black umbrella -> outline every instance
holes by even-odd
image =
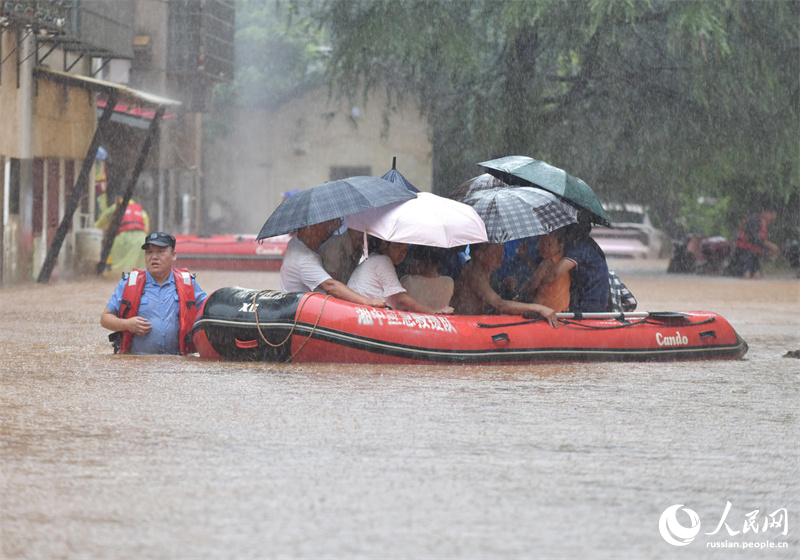
[[[396,157],[393,157],[392,169],[382,176],[382,178],[393,183],[399,184],[403,186],[410,191],[416,193],[420,192],[417,188],[402,175],[396,168]]]
[[[303,190],[284,200],[266,221],[257,238],[262,239],[293,232],[302,227],[308,226],[378,207],[415,198],[416,194],[402,186],[377,177],[365,176],[357,176],[340,180],[327,182],[307,190]]]

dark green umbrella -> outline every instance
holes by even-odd
[[[519,183],[520,180],[558,195],[591,213],[594,223],[610,226],[610,221],[605,213],[599,200],[589,185],[579,178],[570,175],[561,169],[550,165],[545,162],[522,156],[509,156],[477,164],[494,176],[509,184]]]

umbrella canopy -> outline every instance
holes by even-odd
[[[341,218],[354,213],[414,198],[416,195],[402,186],[376,177],[366,176],[358,176],[325,183],[309,189],[300,191],[282,202],[267,220],[258,235],[257,240],[293,232],[302,227],[308,226],[334,219]]]
[[[396,168],[396,157],[393,157],[393,161],[392,168],[387,173],[382,176],[382,179],[395,183],[399,184],[403,186],[412,192],[419,193],[420,191],[399,172]]]
[[[610,226],[610,221],[605,213],[599,200],[589,185],[580,179],[570,175],[561,169],[550,165],[545,162],[522,156],[509,156],[477,164],[510,185],[520,180],[558,195],[590,212],[595,223]]]
[[[447,248],[476,243],[487,242],[488,238],[483,220],[471,206],[426,192],[420,192],[415,199],[346,216],[343,223],[346,227],[360,231],[364,231],[383,240]]]
[[[465,198],[464,203],[471,205],[478,213],[485,223],[489,242],[502,243],[516,239],[542,235],[569,224],[577,222],[577,209],[551,193],[534,187],[505,187],[482,190],[475,192]]]
[[[456,200],[461,201],[472,193],[493,188],[501,188],[511,186],[500,179],[488,173],[484,173],[468,180],[457,187],[450,193],[449,198]],[[517,186],[523,186],[519,180]]]

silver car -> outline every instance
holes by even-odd
[[[638,204],[618,203],[603,204],[603,208],[613,224],[612,229],[596,225],[592,230],[591,235],[609,258],[637,258],[646,259],[669,258],[672,246],[670,238],[662,231],[653,226],[646,207]]]

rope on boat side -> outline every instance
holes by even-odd
[[[314,325],[311,331],[307,337],[302,343],[296,351],[286,360],[286,363],[291,362],[295,356],[299,353],[308,341],[313,335],[317,327],[322,315],[325,305],[330,297],[330,295],[326,295],[324,299],[319,313]],[[310,298],[310,297],[306,299],[307,302]],[[298,316],[300,314],[298,311]]]
[[[314,294],[310,295],[304,299],[297,313],[291,328],[284,340],[276,344],[272,343],[266,338],[261,329],[257,308],[257,298],[263,293],[275,291],[271,289],[264,289],[256,293],[253,297],[252,304],[252,308],[255,315],[257,329],[260,336],[266,344],[273,348],[277,348],[286,344],[294,333],[300,315],[305,305],[311,298]],[[314,325],[310,333],[300,346],[286,361],[287,363],[291,361],[304,346],[313,335],[317,328],[327,301],[331,296],[326,295],[319,313]]]

